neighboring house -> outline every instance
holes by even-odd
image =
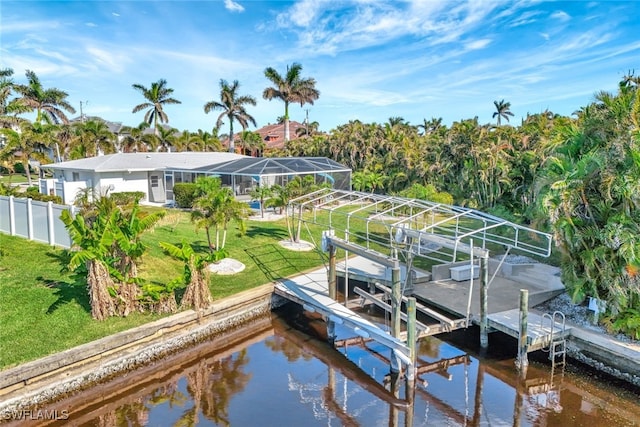
[[[90,187],[100,194],[137,191],[145,194],[143,201],[155,203],[170,203],[174,202],[173,185],[182,182],[194,182],[200,176],[220,176],[223,185],[232,188],[236,196],[247,196],[256,186],[277,184],[284,185],[296,176],[314,175],[316,183],[329,183],[333,188],[350,190],[351,184],[351,169],[327,158],[301,158],[297,157],[277,158],[257,158],[226,152],[154,152],[152,153],[120,153],[52,164],[42,165],[43,169],[52,170],[53,178],[40,180],[40,191],[44,194],[54,194],[60,196],[66,204],[73,204],[78,192]]]
[[[203,167],[213,166],[246,156],[223,152],[184,152],[176,153],[154,152],[152,153],[119,153],[45,165],[41,168],[53,171],[53,179],[40,179],[40,192],[46,194],[54,194],[62,197],[65,204],[73,204],[78,192],[87,188],[92,188],[98,193],[140,191],[145,193],[145,201],[157,203],[165,203],[173,200],[173,180],[165,179],[165,170],[182,170],[187,171]],[[191,177],[187,182],[195,180]]]
[[[252,132],[259,134],[264,144],[263,153],[267,153],[282,149],[285,147],[284,128],[284,123],[278,123],[276,124],[269,124]],[[298,138],[298,129],[306,127],[305,125],[295,121],[289,121],[290,135],[290,140],[294,140]],[[234,137],[235,145],[237,151],[240,151],[240,144],[239,140],[241,136],[242,132],[237,132]],[[228,147],[228,137],[221,140],[223,147]]]

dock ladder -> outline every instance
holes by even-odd
[[[565,315],[560,311],[555,311],[552,313],[545,313],[542,315],[541,326],[542,331],[548,331],[548,347],[543,348],[543,351],[549,352],[549,358],[552,364],[552,370],[556,368],[556,364],[561,364],[563,367],[566,362],[566,332],[565,334],[566,322]],[[560,361],[556,359],[560,357]]]

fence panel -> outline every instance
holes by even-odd
[[[0,196],[0,232],[7,233],[5,234],[10,234],[11,230],[10,219],[10,209],[9,198],[5,196]]]
[[[62,205],[52,204],[53,216],[53,228],[54,240],[57,246],[58,245],[69,249],[72,245],[72,241],[70,236],[64,224],[60,218],[60,216],[63,210],[69,210],[70,208],[68,205]],[[73,208],[71,208],[72,215],[74,214]]]
[[[72,207],[65,205],[59,205],[48,202],[34,201],[30,199],[0,196],[0,232],[17,236],[66,248],[71,247],[72,241],[64,225],[60,219],[61,211],[70,209],[74,213]]]
[[[28,203],[28,199],[20,198],[13,198],[14,205],[15,225],[14,235],[29,238],[29,220]]]
[[[32,209],[34,229],[33,232],[33,240],[49,243],[50,235],[50,230],[48,216],[48,202],[32,201]],[[54,238],[54,244],[58,244],[55,240]]]

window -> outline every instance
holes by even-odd
[[[151,187],[153,188],[157,188],[159,185],[159,180],[157,175],[154,175],[150,177]]]
[[[80,181],[79,172],[73,172],[72,175],[72,181]]]

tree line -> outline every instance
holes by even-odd
[[[594,296],[607,302],[609,317],[604,318],[611,328],[640,333],[640,79],[631,72],[619,82],[616,93],[597,92],[592,103],[577,110],[569,117],[547,111],[528,115],[518,126],[502,123],[512,117],[509,101],[494,101],[496,124],[480,124],[477,117],[457,121],[446,127],[440,118],[425,119],[416,126],[399,117],[392,117],[385,123],[364,123],[355,119],[337,127],[327,134],[313,132],[288,142],[283,150],[272,155],[325,156],[353,168],[353,189],[416,196],[479,209],[554,233],[556,243],[562,257],[562,277],[575,301]],[[87,122],[73,130],[61,127],[51,134],[48,129],[64,118],[63,110],[73,111],[66,101],[66,93],[57,89],[44,89],[34,73],[27,72],[28,85],[9,85],[11,72],[4,70],[0,89],[0,111],[4,124],[21,112],[36,111],[36,122],[22,125],[21,132],[3,129],[9,141],[1,152],[6,157],[9,147],[18,148],[23,161],[38,156],[38,145],[50,146],[53,141],[60,146],[61,156],[87,156],[110,150],[109,135],[100,124]],[[148,101],[135,107],[134,111],[146,110],[144,126],[130,132],[132,144],[140,150],[182,145],[188,150],[221,150],[217,133],[185,132],[183,138],[165,134],[158,121],[168,120],[162,108],[163,104],[177,102],[163,79],[149,88],[133,85]],[[270,67],[264,73],[275,84],[264,91],[263,98],[284,100],[286,124],[289,103],[312,103],[319,96],[314,79],[301,77],[301,65],[293,64],[283,77]],[[233,122],[237,121],[243,129],[254,121],[245,107],[255,104],[255,99],[238,93],[239,83],[220,80],[220,100],[205,104],[205,111],[221,110],[216,122],[219,127],[226,118],[230,123],[229,133],[233,135]],[[247,143],[259,152],[259,142],[247,135]],[[132,143],[135,138],[160,141],[158,147],[149,142]],[[145,133],[143,127],[154,124],[154,133]],[[9,101],[12,90],[21,96]]]

